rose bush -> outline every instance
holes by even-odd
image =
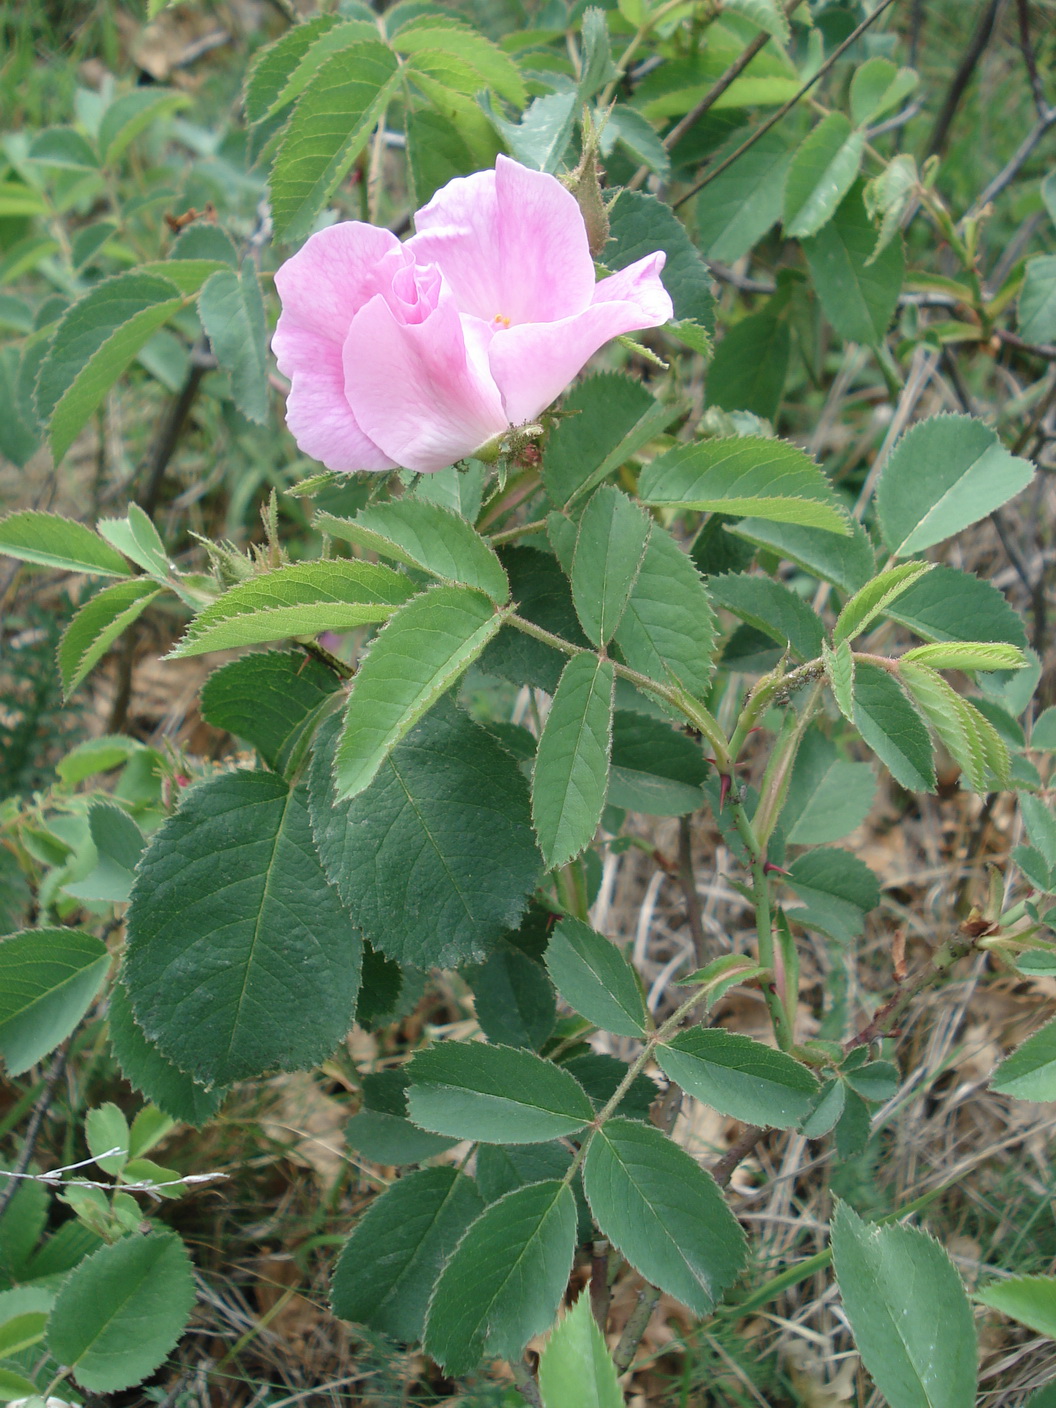
[[[495,169],[450,181],[415,217],[416,234],[403,244],[390,231],[359,222],[343,222],[318,232],[274,276],[282,304],[273,344],[279,368],[291,381],[286,422],[302,450],[335,471],[386,471],[399,466],[430,473],[479,450],[512,426],[532,421],[560,394],[599,347],[617,335],[661,324],[672,316],[672,303],[659,277],[666,256],[659,251],[597,282],[580,206],[556,178],[499,156]]]

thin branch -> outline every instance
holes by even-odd
[[[993,201],[1016,177],[1022,167],[1051,128],[1056,125],[1056,104],[1043,112],[1036,123],[1007,164],[976,199],[967,213],[968,217],[978,214],[985,206]]]
[[[977,65],[990,39],[1003,0],[987,0],[984,10],[951,82],[941,109],[936,119],[926,150],[928,155],[940,154],[944,151],[953,120]]]
[[[67,1058],[67,1047],[63,1046],[54,1057],[44,1081],[44,1086],[34,1106],[27,1128],[24,1142],[14,1166],[8,1176],[9,1182],[0,1189],[0,1219],[2,1219],[18,1189],[20,1179],[25,1176],[32,1159],[43,1122],[54,1098],[55,1090],[65,1070]]]
[[[534,1408],[542,1408],[542,1400],[537,1380],[534,1373],[527,1363],[522,1360],[510,1360],[510,1368],[515,1384],[524,1399]]]
[[[703,925],[700,898],[697,888],[692,851],[692,830],[689,818],[684,816],[679,818],[678,878],[685,902],[687,919],[693,943],[697,966],[704,967],[710,959],[708,944]]]
[[[861,36],[893,4],[895,0],[882,0],[876,9],[862,21],[828,57],[813,76],[778,110],[758,126],[742,144],[722,162],[706,172],[700,181],[674,203],[676,209],[690,199],[736,161],[768,131],[780,122],[839,60],[842,56]]]
[[[755,1148],[767,1131],[766,1127],[748,1125],[740,1137],[730,1148],[709,1170],[719,1187],[724,1188],[728,1186],[733,1173],[740,1164]]]
[[[1047,113],[1047,105],[1044,90],[1038,69],[1034,47],[1031,41],[1031,19],[1029,5],[1029,0],[1016,0],[1019,38],[1020,47],[1028,74],[1036,110],[1040,118]]]
[[[627,1322],[613,1355],[613,1360],[618,1374],[624,1373],[629,1366],[644,1334],[661,1293],[657,1286],[645,1285],[639,1295],[639,1299]]]

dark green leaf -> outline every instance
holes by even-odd
[[[1019,328],[1022,338],[1035,343],[1049,343],[1056,339],[1056,255],[1035,256],[1027,262],[1018,304]]]
[[[796,1125],[805,1116],[819,1087],[813,1072],[784,1052],[775,1050],[740,1034],[718,1028],[697,1027],[675,1035],[671,1042],[657,1047],[657,1060],[667,1075],[693,1096],[721,1112],[747,1122],[786,1129]]]
[[[67,893],[79,898],[116,903],[128,901],[136,867],[145,843],[144,838],[137,825],[127,813],[110,803],[99,801],[89,807],[89,829],[97,854],[97,864],[85,878],[64,886]]]
[[[561,1063],[581,1084],[598,1110],[607,1105],[628,1074],[628,1063],[605,1053],[590,1052],[572,1056]],[[644,1074],[637,1074],[623,1094],[614,1113],[630,1119],[643,1121],[648,1120],[650,1109],[659,1094],[656,1082]]]
[[[11,1075],[16,1076],[29,1069],[70,1035],[85,1014],[103,982],[110,960],[106,947],[93,935],[74,929],[43,928],[20,931],[0,939],[0,1051]]]
[[[490,956],[486,962],[468,975],[473,989],[475,1013],[482,1030],[492,1043],[539,1050],[551,1034],[556,1020],[556,1008],[553,989],[541,965],[509,943],[503,943]]]
[[[556,928],[546,952],[546,966],[556,987],[569,1006],[600,1028],[624,1036],[643,1036],[647,1023],[644,999],[636,974],[621,951],[608,939],[574,918],[566,917]]]
[[[708,769],[698,744],[661,721],[626,711],[616,711],[613,723],[613,740],[607,799],[608,805],[659,816],[683,815],[703,806],[702,784]]]
[[[912,791],[935,791],[935,778],[931,742],[925,725],[894,677],[885,669],[860,661],[855,671],[854,694],[854,721],[862,737],[887,767],[900,785]]]
[[[839,849],[818,848],[797,856],[790,864],[787,883],[805,903],[805,908],[786,911],[788,918],[808,929],[815,929],[840,942],[849,942],[863,931],[866,914],[880,903],[880,887],[876,876],[866,864],[850,853]]]
[[[209,677],[201,690],[200,707],[203,718],[215,727],[226,730],[254,746],[269,767],[282,772],[295,744],[341,683],[327,666],[300,651],[252,653],[217,669]]]
[[[729,411],[747,411],[771,421],[776,419],[783,393],[791,351],[791,337],[788,320],[766,309],[748,316],[731,326],[719,342],[707,373],[706,390],[708,404]]]
[[[205,1124],[220,1106],[226,1093],[225,1087],[214,1087],[208,1090],[181,1071],[148,1040],[134,1019],[123,983],[116,983],[111,993],[108,1024],[111,1050],[127,1081],[173,1119],[199,1127]]]
[[[780,131],[771,131],[761,135],[748,150],[715,178],[700,195],[697,204],[697,220],[700,243],[708,259],[732,264],[745,255],[781,217],[785,177],[793,155]],[[715,162],[721,161],[743,142],[745,134],[741,129],[715,155]]]
[[[349,1147],[371,1162],[386,1166],[396,1166],[420,1163],[452,1147],[457,1141],[425,1131],[412,1124],[409,1119],[378,1110],[364,1109],[351,1118],[346,1130],[346,1139]]]
[[[559,1142],[524,1145],[481,1145],[476,1154],[477,1183],[487,1203],[494,1203],[509,1192],[523,1186],[551,1179],[563,1179],[572,1161],[571,1152]]]
[[[519,615],[576,646],[585,647],[589,644],[576,616],[568,580],[552,554],[534,548],[518,547],[500,549],[500,558],[509,579],[512,600]],[[504,626],[478,659],[477,666],[483,673],[497,675],[518,685],[529,684],[554,694],[567,658],[556,649],[511,626]]]
[[[724,607],[792,652],[802,662],[820,657],[824,631],[822,621],[810,604],[782,583],[766,576],[742,574],[710,578],[708,585],[709,594],[716,605]]]
[[[1027,644],[1026,631],[1022,620],[997,587],[990,582],[945,564],[940,564],[921,577],[885,609],[887,614],[926,640],[938,641],[961,640],[1001,640],[1024,649]]]
[[[729,532],[761,547],[767,548],[823,581],[831,582],[845,592],[852,593],[865,584],[875,572],[875,553],[867,533],[855,519],[848,522],[851,536],[845,537],[814,528],[787,523],[771,522],[757,518],[746,518],[730,526]]]
[[[683,224],[670,208],[651,195],[623,190],[608,208],[611,243],[606,246],[603,257],[610,270],[618,271],[658,249],[664,250],[667,257],[661,278],[672,300],[675,321],[696,324],[710,334],[714,329],[714,301],[711,291],[711,276],[698,249],[693,245]]]
[[[906,269],[901,239],[897,238],[888,243],[874,260],[869,259],[876,242],[876,231],[866,211],[859,182],[841,202],[832,219],[803,245],[813,283],[826,316],[840,338],[874,347],[882,341],[895,310]]]

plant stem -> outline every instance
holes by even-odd
[[[630,1364],[647,1327],[653,1311],[660,1297],[660,1289],[651,1285],[646,1285],[640,1293],[637,1305],[626,1323],[624,1330],[613,1354],[613,1360],[618,1374],[624,1373]]]
[[[542,1401],[537,1379],[527,1363],[522,1360],[509,1360],[510,1367],[514,1382],[518,1390],[527,1402],[534,1408],[542,1408]]]

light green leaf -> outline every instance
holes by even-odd
[[[822,932],[839,942],[848,943],[863,931],[865,915],[880,903],[880,887],[875,875],[866,864],[850,853],[840,849],[819,847],[799,855],[791,862],[785,883],[804,901],[804,908],[785,909],[789,919],[805,928]]]
[[[116,903],[128,901],[136,867],[145,844],[143,835],[134,821],[126,812],[108,802],[96,801],[89,807],[89,829],[97,854],[97,864],[85,878],[64,886],[66,893],[79,898]]]
[[[620,1036],[642,1037],[648,1021],[643,996],[636,974],[621,951],[611,941],[576,919],[567,916],[556,928],[546,951],[546,967],[561,996],[575,1011],[600,1028]]]
[[[156,121],[190,105],[192,100],[188,94],[156,86],[138,87],[114,100],[103,114],[97,134],[97,143],[105,166],[113,166],[132,141]]]
[[[409,1116],[414,1123],[432,1132],[489,1143],[540,1143],[574,1133],[594,1118],[594,1109],[586,1093],[570,1073],[529,1051],[510,1047],[445,1041],[417,1054],[406,1069],[412,1082],[408,1095]]]
[[[917,86],[919,77],[915,70],[907,67],[897,68],[889,59],[874,56],[857,68],[851,83],[850,102],[852,121],[859,127],[875,122],[877,118],[899,105]]]
[[[483,1357],[517,1360],[531,1337],[551,1327],[567,1285],[575,1247],[577,1218],[575,1200],[570,1187],[555,1179],[513,1190],[488,1208],[467,1231],[436,1285],[427,1314],[423,1347],[451,1376],[462,1376],[474,1368]]]
[[[642,1276],[701,1315],[707,1315],[740,1272],[746,1257],[745,1237],[712,1178],[691,1157],[656,1128],[615,1117],[606,1122],[592,1137],[583,1172],[585,1193],[598,1226]]]
[[[86,526],[58,515],[34,510],[25,510],[12,513],[0,520],[0,553],[39,565],[71,572],[84,572],[94,575],[128,577],[131,573],[128,563],[97,534]]]
[[[557,172],[570,142],[577,108],[575,91],[536,96],[526,109],[519,123],[511,123],[495,112],[488,100],[481,100],[484,110],[518,162],[533,170]]]
[[[586,103],[606,84],[620,76],[612,61],[610,40],[605,12],[596,6],[584,10],[581,27],[581,71],[576,93],[582,103]]]
[[[913,648],[905,652],[899,659],[900,665],[906,662],[918,662],[936,669],[950,669],[966,671],[979,670],[1017,670],[1026,667],[1029,662],[1022,652],[1014,646],[999,642],[976,642],[935,643]]]
[[[27,160],[56,168],[83,171],[97,171],[99,166],[98,157],[87,139],[74,128],[57,126],[43,129],[31,140]]]
[[[865,207],[861,185],[857,183],[840,203],[831,220],[804,244],[804,253],[825,315],[841,338],[873,347],[881,343],[894,315],[906,268],[901,240],[892,237],[875,256],[876,232]]]
[[[204,1084],[225,1084],[276,1069],[306,1069],[326,1058],[351,1026],[359,983],[362,943],[315,855],[303,787],[292,789],[273,773],[238,771],[215,775],[186,792],[180,811],[157,832],[140,863],[128,915],[128,943],[123,972],[136,1019],[166,1057]]]
[[[863,132],[853,130],[849,121],[842,113],[832,112],[823,119],[800,146],[792,159],[785,186],[783,218],[786,236],[793,238],[805,238],[815,235],[832,216],[858,176],[865,141]]]
[[[933,564],[922,562],[910,562],[900,564],[881,573],[852,596],[841,610],[833,631],[833,640],[836,645],[842,641],[850,642],[867,630],[876,618],[885,612],[888,606],[900,596],[922,576],[932,569]]]
[[[44,1338],[49,1313],[41,1310],[29,1311],[4,1319],[2,1308],[0,1308],[0,1357],[6,1359],[40,1343]],[[4,1399],[4,1382],[0,1378],[0,1400]],[[31,1383],[28,1389],[33,1390]],[[10,1397],[16,1396],[13,1392]]]
[[[530,824],[528,786],[513,757],[447,699],[441,700],[392,753],[373,784],[349,802],[335,802],[332,762],[340,720],[328,718],[318,733],[309,780],[313,832],[325,869],[345,899],[352,921],[377,949],[396,961],[425,969],[481,961],[506,933],[518,927],[530,892],[537,886],[541,865]]]
[[[823,640],[822,651],[827,679],[834,698],[841,712],[848,721],[853,722],[853,697],[855,678],[855,660],[847,640],[842,640],[832,650]]]
[[[225,269],[212,274],[201,289],[198,306],[202,324],[220,367],[228,376],[235,405],[246,418],[259,424],[267,423],[269,402],[266,317],[259,283],[253,260],[248,258],[243,261],[241,273]]]
[[[294,636],[315,636],[326,630],[340,631],[389,618],[398,607],[413,597],[414,587],[408,578],[380,564],[336,559],[288,565],[237,584],[199,613],[168,658],[178,658],[224,649],[270,642]]]
[[[1007,786],[1010,772],[1010,760],[1007,747],[988,720],[929,666],[914,662],[899,663],[899,675],[902,682],[952,756],[962,769],[963,775],[971,790],[983,792]]]
[[[1056,1277],[1037,1275],[1022,1275],[994,1282],[978,1290],[973,1297],[977,1302],[997,1310],[1050,1339],[1056,1339]]]
[[[107,949],[96,937],[79,930],[46,928],[20,931],[0,939],[0,1051],[12,1077],[21,1074],[47,1055],[77,1027],[99,990],[111,961]]]
[[[781,217],[785,179],[792,155],[785,138],[776,130],[764,134],[702,191],[697,203],[697,220],[700,244],[709,260],[732,263],[744,256]],[[744,130],[735,134],[727,145],[714,155],[716,164],[743,142]]]
[[[424,14],[400,28],[392,41],[393,48],[400,54],[414,57],[425,51],[439,51],[450,55],[472,66],[480,76],[479,88],[488,87],[518,107],[523,107],[527,97],[524,81],[514,61],[498,45],[474,28],[455,17],[432,12]]]
[[[789,21],[779,0],[724,0],[723,10],[741,14],[761,30],[770,35],[780,44],[786,45],[790,37]]]
[[[58,652],[58,661],[65,697],[69,697],[115,641],[161,593],[161,589],[149,578],[139,577],[126,582],[115,583],[95,594],[78,610],[63,633]]]
[[[1019,329],[1023,338],[1034,343],[1050,343],[1056,339],[1056,255],[1035,256],[1027,262],[1018,304]]]
[[[502,625],[503,619],[489,599],[472,588],[437,586],[411,600],[397,611],[374,640],[353,681],[342,736],[338,744],[334,767],[338,801],[355,797],[371,783],[394,747],[476,658]]]
[[[324,512],[317,513],[315,521],[318,530],[419,570],[448,583],[474,587],[501,606],[509,599],[509,585],[504,570],[492,548],[462,516],[440,505],[419,499],[406,498],[367,507],[353,519],[339,518]]]
[[[636,109],[624,103],[617,103],[610,112],[607,124],[602,134],[602,151],[607,154],[607,142],[617,141],[637,160],[663,179],[669,176],[671,165],[669,155],[653,125]]]
[[[804,452],[785,442],[746,435],[679,446],[658,457],[643,469],[639,482],[639,495],[645,503],[745,515],[821,529],[849,537],[848,515],[821,470]]]
[[[44,1399],[36,1393],[38,1386],[31,1380],[5,1367],[0,1366],[0,1403],[24,1398],[29,1408],[40,1408],[44,1403]]]
[[[813,727],[806,734],[799,749],[782,814],[788,823],[787,841],[799,845],[822,844],[840,839],[861,823],[871,808],[876,789],[876,779],[868,764],[847,761],[839,756],[835,744]]]
[[[532,784],[532,816],[547,869],[564,865],[589,845],[602,815],[607,787],[615,680],[613,663],[586,652],[571,659],[563,672],[538,746]]]
[[[169,279],[133,271],[100,282],[62,315],[40,370],[36,394],[38,415],[48,424],[48,436],[55,461],[61,460],[114,383],[157,330],[183,306],[183,295]]]
[[[722,1113],[750,1123],[787,1129],[799,1123],[808,1111],[819,1085],[811,1070],[784,1052],[775,1050],[740,1034],[718,1028],[697,1027],[676,1035],[669,1044],[658,1045],[656,1058],[666,1074],[689,1093]]]
[[[1022,1100],[1045,1102],[1056,1100],[1056,1020],[1051,1020],[1031,1035],[1013,1052],[998,1065],[991,1078],[991,1089],[1001,1094],[1006,1094]]]
[[[538,1379],[543,1408],[623,1408],[624,1398],[618,1383],[616,1368],[609,1354],[605,1340],[592,1313],[589,1292],[583,1291],[552,1332],[538,1364]]]
[[[842,1300],[863,1362],[891,1408],[971,1408],[975,1403],[977,1348],[971,1309],[960,1278],[943,1248],[924,1232],[904,1225],[876,1226],[861,1220],[846,1203],[839,1203],[831,1224],[833,1258]]]
[[[650,532],[650,518],[623,493],[611,485],[601,485],[589,500],[581,516],[571,574],[571,586],[578,617],[588,637],[601,649],[608,644],[620,623],[642,562]]]
[[[194,1304],[195,1292],[191,1262],[183,1243],[175,1233],[155,1230],[145,1236],[133,1235],[100,1249],[75,1266],[63,1283],[48,1322],[47,1347],[58,1363],[71,1368],[79,1386],[94,1393],[112,1393],[142,1382],[158,1368],[181,1337]]]
[[[224,729],[253,745],[270,768],[283,772],[304,732],[318,717],[339,686],[338,677],[322,663],[298,651],[253,653],[219,668],[210,675],[202,689],[199,706],[204,719],[217,728]]]
[[[887,767],[897,782],[910,791],[935,791],[935,778],[931,742],[926,728],[917,711],[907,698],[896,679],[886,669],[860,661],[855,672],[853,714],[852,718],[862,737]]]
[[[120,1109],[110,1101],[100,1106],[89,1110],[85,1117],[85,1137],[89,1152],[100,1169],[114,1177],[118,1174],[130,1157],[130,1133],[128,1123]],[[108,1152],[114,1148],[122,1152],[115,1154]]]
[[[151,519],[136,503],[130,503],[126,519],[101,519],[98,524],[98,530],[103,537],[150,575],[164,582],[170,574],[171,568],[164,545]]]
[[[298,101],[275,160],[269,182],[276,239],[294,240],[309,232],[317,215],[368,140],[393,93],[398,80],[398,60],[386,44],[364,40],[331,57],[316,74]]]
[[[884,541],[894,555],[905,557],[941,542],[982,518],[1018,494],[1033,479],[1034,467],[1027,461],[1009,454],[989,427],[967,415],[939,415],[913,426],[899,439],[880,476],[877,492],[877,509]]]
[[[333,1312],[344,1320],[367,1325],[406,1343],[421,1338],[429,1296],[441,1271],[471,1223],[484,1211],[484,1203],[472,1179],[452,1167],[434,1167],[417,1170],[398,1180],[371,1202],[342,1250],[334,1272],[332,1295]]]

